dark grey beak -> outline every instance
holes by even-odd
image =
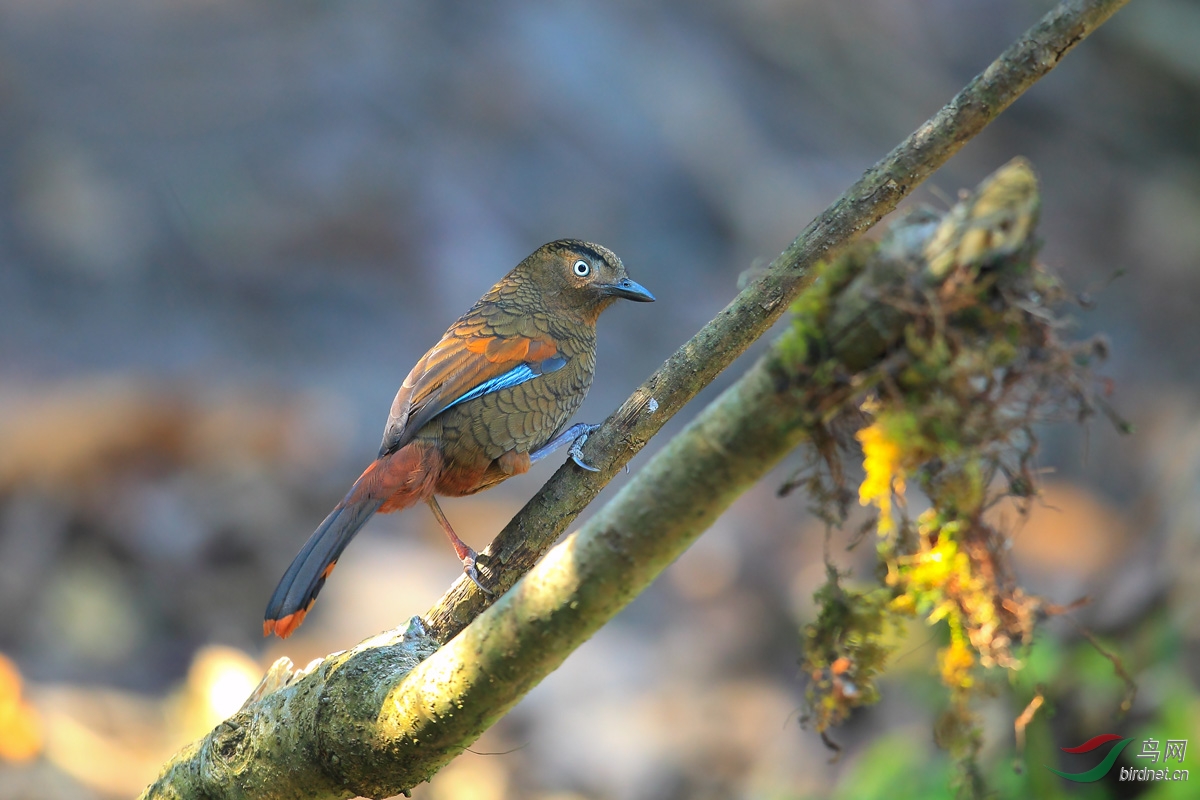
[[[640,302],[652,302],[656,299],[651,293],[639,284],[629,278],[625,278],[617,283],[605,285],[603,289],[604,293],[610,296]]]

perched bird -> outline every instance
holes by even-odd
[[[435,495],[464,496],[492,487],[571,442],[570,456],[580,468],[593,469],[583,461],[579,447],[596,426],[581,423],[562,429],[585,398],[595,371],[596,320],[617,298],[651,303],[653,295],[628,277],[621,260],[605,247],[576,240],[560,240],[543,245],[513,269],[464,314],[416,364],[403,382],[393,402],[378,455],[304,545],[280,581],[265,610],[264,633],[286,638],[299,626],[347,544],[374,513],[389,513],[426,501],[451,542],[468,575],[482,591],[476,568],[476,553],[457,536],[436,501]]]

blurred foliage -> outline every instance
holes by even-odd
[[[1061,760],[1051,727],[1057,714],[1053,707],[1035,717],[1029,728],[1025,751],[1016,753],[1014,758],[993,758],[991,766],[981,773],[993,797],[1005,798],[1113,800],[1135,796],[1147,800],[1183,800],[1195,797],[1194,775],[1188,781],[1123,783],[1116,780],[1120,767],[1144,768],[1134,755],[1143,739],[1187,739],[1189,750],[1200,737],[1200,695],[1181,669],[1166,667],[1155,679],[1164,691],[1156,703],[1156,712],[1147,715],[1128,735],[1135,738],[1106,778],[1091,784],[1070,783],[1055,776],[1044,765],[1054,766]],[[893,733],[876,740],[861,754],[831,797],[861,800],[923,800],[955,797],[955,763],[949,755],[930,752],[927,738],[916,730]],[[1108,696],[1107,708],[1113,710],[1122,687],[1107,661],[1087,642],[1076,642],[1065,649],[1053,639],[1042,636],[1030,651],[1023,669],[1010,671],[1008,688],[993,686],[996,693],[1019,704],[1043,687],[1049,695],[1064,697],[1075,691],[1084,691],[1094,700]],[[1150,624],[1146,638],[1161,646],[1172,636],[1167,626]],[[1080,742],[1101,731],[1093,730],[1076,735]]]

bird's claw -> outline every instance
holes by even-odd
[[[599,472],[600,469],[589,464],[585,461],[582,452],[582,447],[586,442],[590,434],[599,428],[599,425],[589,425],[587,430],[581,434],[574,440],[568,452],[571,458],[578,467],[591,472]]]
[[[495,593],[486,587],[480,582],[478,570],[476,565],[478,557],[476,552],[472,549],[468,548],[467,554],[462,559],[465,574],[479,590],[489,597],[494,597]]]

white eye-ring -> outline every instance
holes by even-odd
[[[576,276],[581,277],[585,277],[589,275],[591,268],[587,261],[579,260],[573,264],[573,271]]]

